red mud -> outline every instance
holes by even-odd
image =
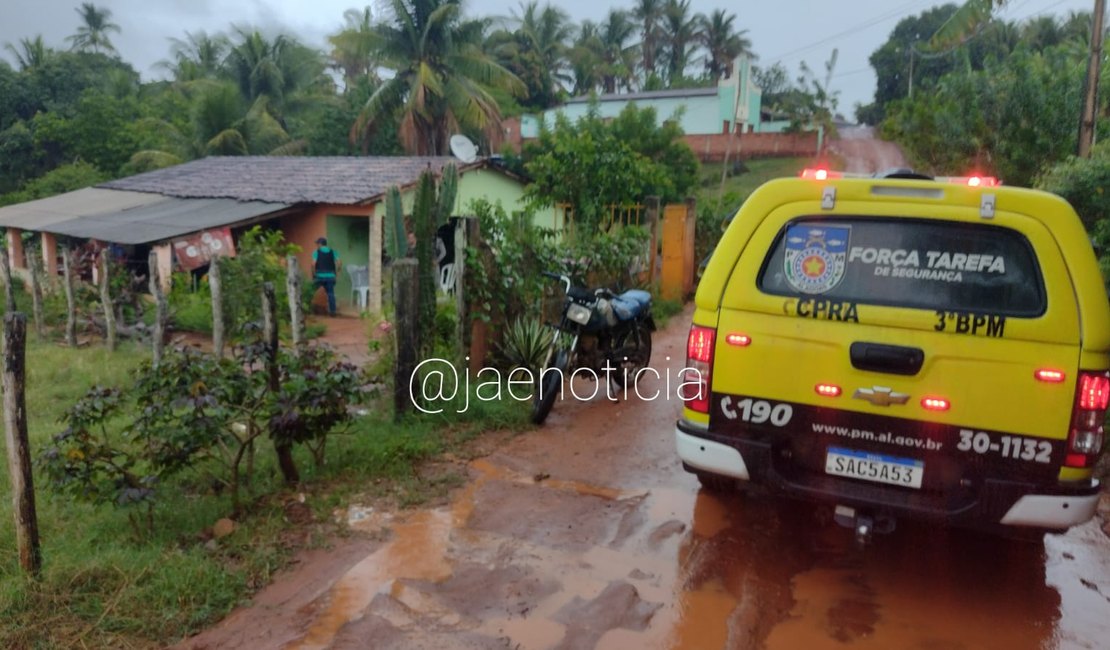
[[[832,524],[826,510],[768,497],[708,494],[682,470],[674,454],[673,423],[679,412],[674,375],[683,362],[688,312],[657,335],[652,364],[664,377],[645,386],[645,393],[662,390],[657,400],[557,402],[546,426],[514,437],[494,453],[470,464],[471,479],[445,507],[365,518],[354,525],[386,536],[386,543],[346,541],[330,552],[316,551],[218,626],[181,644],[180,648],[518,648],[522,649],[907,648],[1102,648],[1110,637],[1110,544],[1094,522],[1034,545],[906,522],[864,549],[856,548],[851,532]]]

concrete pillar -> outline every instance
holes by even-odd
[[[57,277],[59,270],[58,263],[57,240],[54,234],[43,232],[41,235],[43,262],[43,267],[48,278],[51,279]]]
[[[26,262],[22,240],[21,236],[23,232],[19,229],[13,228],[7,228],[8,247],[8,251],[11,267],[14,269],[26,269]]]
[[[172,248],[170,244],[163,244],[152,247],[157,256],[159,273],[163,291],[169,294],[172,284],[172,272],[173,268],[172,257]]]
[[[368,284],[369,288],[366,308],[369,313],[376,316],[382,314],[382,268],[383,222],[382,215],[383,210],[374,209],[368,219],[369,229],[368,275]]]

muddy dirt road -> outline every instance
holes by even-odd
[[[516,436],[492,454],[469,464],[470,481],[442,508],[351,517],[369,536],[303,555],[299,565],[214,629],[182,643],[181,648],[306,649],[322,648],[605,649],[662,648],[701,650],[762,648],[913,649],[1061,649],[1110,647],[1110,543],[1094,522],[1036,545],[901,522],[897,530],[860,550],[850,532],[830,523],[827,511],[774,498],[706,494],[680,467],[674,454],[673,424],[680,410],[676,374],[684,360],[689,311],[656,336],[652,362],[662,377],[647,379],[641,393],[656,399],[561,401],[543,428]],[[856,172],[901,165],[900,154],[862,134],[852,146]],[[590,395],[594,384],[577,383],[578,394]]]
[[[671,382],[649,380],[642,393],[659,399],[557,403],[546,427],[518,436],[494,454],[470,464],[471,479],[447,507],[363,518],[355,527],[387,535],[384,542],[356,541],[306,556],[300,566],[217,627],[181,645],[187,648],[556,648],[560,649],[689,648],[1104,648],[1110,636],[1110,544],[1094,523],[1034,545],[904,523],[866,549],[857,549],[849,531],[827,522],[819,509],[769,498],[712,495],[701,491],[674,459],[672,426],[679,410],[674,377],[683,359],[688,318],[678,317],[656,340],[654,364]],[[580,382],[577,392],[588,396],[594,385]]]
[[[908,167],[906,160],[898,145],[875,138],[874,127],[858,126],[839,129],[839,138],[829,142],[829,150],[838,155],[845,161],[846,167],[843,171],[868,174],[900,167]]]

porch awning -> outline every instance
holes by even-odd
[[[87,188],[57,196],[0,208],[0,227],[10,227],[123,244],[142,244],[162,241],[210,228],[233,225],[288,208],[289,204],[258,201],[239,201],[232,199],[174,198],[151,193],[93,188]]]

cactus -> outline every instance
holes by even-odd
[[[393,186],[387,192],[385,203],[385,225],[387,249],[391,259],[399,259],[407,256],[409,252],[407,234],[405,229],[403,209],[399,187]]]
[[[430,169],[421,175],[415,193],[412,217],[416,240],[415,249],[419,272],[419,296],[418,301],[422,332],[419,337],[421,348],[425,354],[430,353],[433,342],[431,334],[435,313],[435,270],[434,251],[436,232],[436,213],[437,207],[435,178]]]
[[[459,177],[456,165],[450,164],[443,169],[441,181],[439,185],[439,193],[436,203],[436,217],[435,222],[437,227],[447,223],[454,210],[454,206],[457,195]]]

